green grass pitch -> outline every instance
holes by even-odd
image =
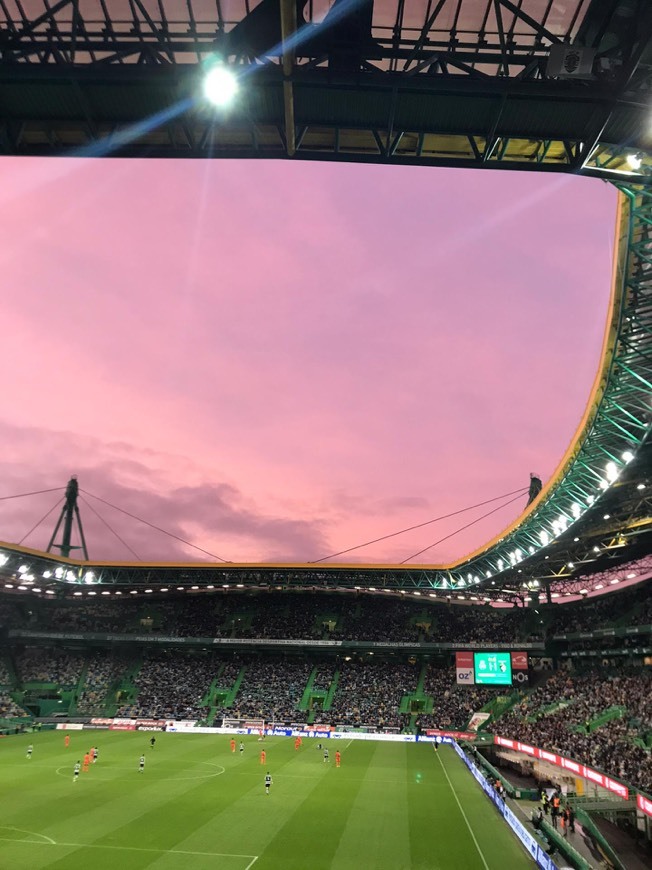
[[[341,741],[342,767],[335,769],[335,741],[329,742],[330,762],[325,764],[316,740],[304,739],[302,749],[295,751],[293,738],[268,737],[264,744],[268,764],[260,766],[261,742],[245,736],[245,753],[230,753],[229,736],[156,733],[156,747],[149,749],[150,732],[52,731],[0,740],[0,870],[144,870],[178,870],[327,870],[518,870],[535,866],[451,748],[443,746],[437,754],[429,744]],[[99,748],[99,761],[73,785],[73,765],[92,744]],[[268,768],[274,778],[270,796],[265,794],[264,775]],[[141,752],[147,757],[144,773],[137,771]],[[25,757],[28,743],[35,745],[31,761]],[[70,748],[64,748],[64,734],[70,734]]]

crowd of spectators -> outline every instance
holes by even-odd
[[[4,719],[23,718],[29,715],[26,711],[13,701],[9,694],[5,692],[0,692],[0,719]]]
[[[150,657],[144,661],[135,680],[136,697],[133,703],[122,705],[118,711],[118,716],[162,719],[204,719],[209,709],[203,702],[205,696],[218,671],[221,661],[214,656],[187,656],[171,652]]]
[[[495,722],[494,730],[503,736],[534,744],[603,770],[615,777],[624,779],[647,791],[652,791],[652,754],[634,741],[645,740],[652,730],[652,673],[627,673],[611,676],[601,671],[578,675],[559,670],[547,682],[530,693],[521,703]],[[590,725],[609,708],[623,707],[622,716],[602,724]]]
[[[652,580],[623,590],[617,590],[579,602],[561,605],[556,604],[546,610],[551,634],[575,632],[586,632],[615,625],[635,625],[652,624]]]
[[[401,730],[409,720],[409,715],[399,713],[399,707],[403,696],[416,690],[420,669],[418,665],[387,663],[383,662],[362,662],[346,661],[341,664],[339,679],[330,710],[320,714],[315,721],[352,727],[368,726],[383,729]]]
[[[215,718],[220,722],[225,716],[231,718],[262,718],[267,722],[291,724],[305,717],[305,713],[300,713],[298,708],[312,668],[312,663],[302,660],[266,659],[251,659],[245,662],[245,673],[234,702],[229,708],[218,710]]]
[[[473,714],[480,711],[482,707],[498,695],[504,693],[504,689],[456,684],[456,671],[451,668],[436,668],[431,666],[427,670],[424,685],[424,693],[433,698],[433,708],[431,713],[426,713],[419,716],[418,723],[421,729],[433,728],[447,730],[464,730]]]
[[[11,680],[11,676],[8,669],[7,664],[1,657],[0,660],[0,686],[10,686],[12,681]]]
[[[22,683],[36,682],[54,684],[63,689],[75,688],[81,675],[85,660],[84,656],[73,651],[57,650],[45,647],[27,647],[15,656],[15,660],[17,672]]]
[[[107,701],[107,695],[112,685],[116,683],[125,670],[127,665],[125,658],[108,654],[103,650],[92,654],[89,660],[82,690],[77,705],[77,711],[79,715],[100,715]]]

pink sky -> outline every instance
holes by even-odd
[[[551,476],[581,417],[597,367],[609,296],[616,195],[612,186],[593,180],[548,175],[278,162],[210,162],[29,160],[4,158],[1,322],[4,384],[0,420],[2,495],[64,485],[71,473],[79,474],[80,486],[231,561],[310,560],[527,485],[530,470]],[[399,561],[480,515],[479,510],[350,554],[357,561]],[[144,559],[204,558],[95,502],[102,515]],[[525,507],[525,498],[420,557],[418,562],[440,562],[463,555],[496,534]],[[17,542],[57,500],[54,494],[0,503],[0,538]],[[92,558],[131,557],[82,503]],[[39,549],[46,545],[54,515],[24,542]]]

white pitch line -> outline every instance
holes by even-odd
[[[53,841],[47,837],[48,842],[33,842],[31,841],[0,837],[0,841],[4,841],[19,844],[33,846],[35,845],[52,846],[64,848],[87,848],[102,849],[135,851],[162,854],[178,854],[213,857],[230,857],[246,859],[253,859],[248,866],[250,868],[258,857],[244,854],[207,852],[172,849],[160,849],[126,846],[103,844],[89,844]],[[34,836],[46,836],[28,832],[24,832]]]
[[[24,829],[20,829],[16,827],[12,826],[0,826],[0,830],[9,830],[14,831],[18,833],[23,833],[32,836],[39,837],[46,841],[49,845],[56,845],[56,841],[46,835]],[[14,838],[0,838],[1,839],[6,839],[14,842]]]
[[[245,869],[246,870],[250,870],[250,869],[257,860],[258,858],[258,856],[254,856],[251,861],[247,866]]]
[[[457,794],[453,786],[444,764],[441,758],[440,752],[437,751],[436,753],[449,785],[470,833],[477,850],[482,860],[485,870],[489,870],[489,867],[471,826]]]

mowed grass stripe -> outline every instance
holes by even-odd
[[[232,778],[219,783],[233,793],[232,783],[238,781],[238,796],[200,827],[196,825],[192,833],[179,847],[188,849],[203,848],[209,842],[219,842],[222,852],[246,853],[261,855],[309,794],[327,774],[329,768],[322,762],[322,753],[317,751],[314,743],[308,743],[296,754],[292,741],[287,741],[278,747],[266,746],[267,762],[265,766],[260,765],[258,755],[252,755],[249,763],[234,769]],[[272,773],[273,781],[270,796],[265,793],[264,776],[267,769]]]
[[[449,797],[454,806],[461,833],[471,845],[475,854],[474,862],[466,865],[469,869],[484,870],[484,864],[473,841],[451,790],[452,785],[471,825],[479,848],[482,852],[490,870],[531,870],[535,865],[494,805],[486,795],[452,747],[444,746],[433,760],[435,764],[442,765],[448,775],[451,785],[447,784]]]
[[[195,782],[186,781],[181,794],[167,782],[155,783],[141,790],[142,809],[132,818],[92,841],[99,845],[127,844],[171,850],[200,851],[242,854],[258,854],[242,847],[242,837],[238,838],[237,848],[230,848],[227,838],[233,840],[231,828],[221,816],[250,792],[256,789],[260,792],[264,774],[259,761],[260,746],[255,738],[244,738],[246,748],[244,754],[230,752],[227,739],[221,736],[209,737],[202,735],[165,735],[170,738],[161,748],[167,753],[182,749],[189,766],[209,761],[223,766],[226,772],[220,776]],[[289,759],[289,755],[283,754],[283,743],[270,741],[265,747],[270,765],[276,752]],[[258,770],[259,780],[228,775],[245,770]],[[142,855],[138,867],[150,867],[153,856]],[[143,783],[152,772],[153,766],[146,769],[144,774],[135,773],[135,778]]]
[[[353,806],[375,752],[374,743],[357,743],[353,753],[347,749],[345,758],[347,770],[351,770],[351,779],[341,776],[344,769],[336,770],[334,766],[335,744],[329,745],[331,759],[327,766],[321,761],[315,762],[327,770],[322,777],[316,777],[306,796],[258,859],[254,870],[307,870],[330,870],[333,860]]]
[[[376,743],[369,765],[352,804],[336,851],[331,864],[332,870],[348,870],[352,868],[373,868],[377,870],[409,870],[409,832],[407,790],[407,754],[402,746],[398,748],[386,743]],[[343,754],[341,769],[334,772],[345,781],[351,781],[352,774],[357,774],[356,765],[352,763],[358,744],[354,740],[351,745]]]
[[[410,837],[409,841],[410,867],[414,870],[473,870],[480,867],[478,855],[461,818],[442,769],[436,762],[435,753],[430,744],[417,744],[407,747],[409,779],[408,798]]]

